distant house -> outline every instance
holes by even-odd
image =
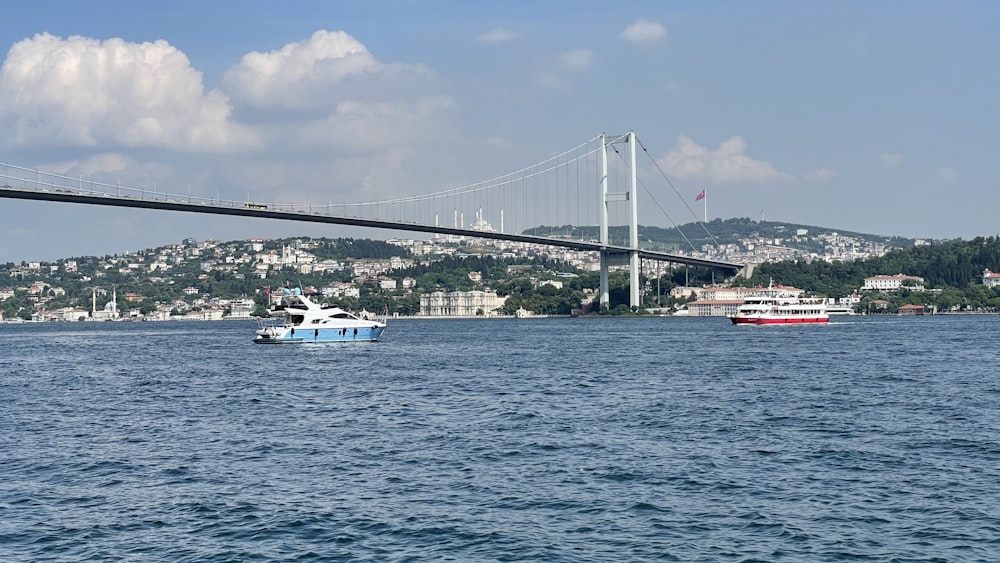
[[[898,313],[900,315],[923,315],[927,312],[925,306],[921,305],[910,304],[906,304],[899,308]]]
[[[708,317],[727,317],[735,314],[739,306],[743,304],[744,299],[701,299],[699,300],[690,302],[686,305],[689,312],[689,316]]]
[[[993,287],[1000,286],[1000,273],[993,273],[988,269],[984,269],[982,279],[982,284],[987,287]]]
[[[921,277],[900,274],[896,275],[877,275],[865,279],[862,291],[897,291],[906,285],[910,289],[916,291],[922,291],[924,288],[924,279]]]
[[[698,297],[699,293],[701,292],[701,288],[696,287],[676,286],[670,290],[670,296],[676,298],[683,298]]]
[[[888,308],[889,302],[885,300],[879,299],[871,301],[870,305],[878,312],[885,312]]]

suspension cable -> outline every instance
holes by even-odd
[[[659,165],[639,139],[636,137],[636,141],[667,183],[678,197],[694,218],[696,223],[701,224],[703,229],[708,237],[712,240],[714,244],[718,247],[719,243],[712,234],[708,231],[707,226],[703,221],[697,221],[697,215],[688,204],[685,198],[682,197],[677,189]]]
[[[681,236],[693,252],[698,250],[686,235],[673,220],[670,216],[660,204],[653,194],[641,180],[637,179],[637,182],[650,197],[654,203],[660,210]],[[629,166],[625,158],[616,147],[612,146],[612,148],[621,161],[627,166]],[[709,232],[709,236],[718,247],[718,243]]]

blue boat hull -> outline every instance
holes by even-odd
[[[378,340],[385,331],[385,327],[360,327],[356,328],[338,328],[296,329],[279,336],[259,335],[252,341],[259,344],[287,344],[310,343],[361,342],[372,342]]]

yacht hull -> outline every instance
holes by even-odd
[[[300,328],[292,329],[288,328],[273,330],[266,329],[258,331],[257,335],[253,341],[258,344],[291,344],[315,342],[320,343],[342,342],[377,341],[385,330],[385,326],[372,327],[365,327],[312,329],[306,328]]]

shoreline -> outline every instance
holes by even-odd
[[[408,316],[390,317],[388,321],[453,320],[512,320],[559,319],[645,318],[714,319],[725,319],[729,317],[712,316],[668,315],[651,313],[642,315],[602,315],[596,314],[575,316],[571,315],[492,316]],[[58,324],[81,323],[85,324],[102,323],[155,323],[188,321],[193,322],[217,322],[254,321],[267,320],[267,318],[251,317],[247,318],[198,319],[194,318],[146,319],[131,319],[67,321],[50,321],[15,319],[0,319],[0,325],[35,324]],[[921,317],[944,316],[988,316],[1000,314],[996,312],[945,312],[918,314],[879,313],[844,315],[830,315],[837,318],[882,317]]]

